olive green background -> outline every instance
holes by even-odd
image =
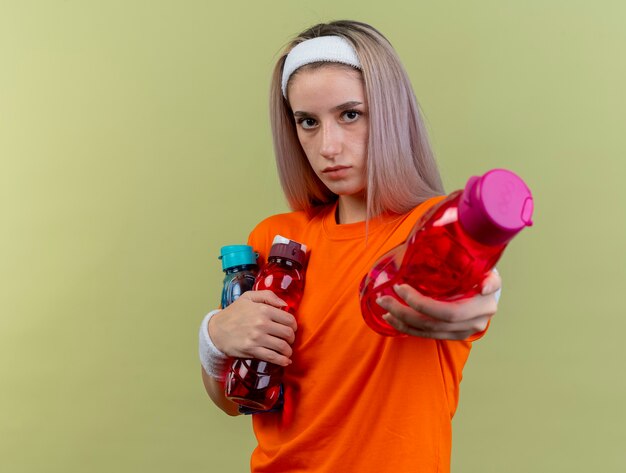
[[[279,50],[295,33],[316,22],[347,17],[372,23],[390,38],[406,65],[426,117],[447,190],[461,187],[469,176],[498,166],[512,169],[528,180],[536,199],[535,225],[512,243],[499,266],[505,284],[499,310],[487,336],[476,344],[465,373],[459,410],[454,420],[453,472],[626,472],[626,435],[624,353],[626,270],[626,118],[626,3],[619,1],[500,1],[376,2],[323,0],[314,2],[108,1],[25,1],[0,1],[0,470],[10,472],[246,472],[254,440],[247,417],[232,419],[218,412],[203,392],[197,355],[197,328],[204,314],[218,304],[222,274],[216,257],[221,245],[245,242],[250,228],[266,215],[287,210],[275,174],[267,114],[268,77]]]

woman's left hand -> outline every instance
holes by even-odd
[[[497,310],[497,304],[495,293],[501,288],[501,279],[496,271],[492,271],[483,282],[482,293],[470,298],[463,299],[456,301],[439,301],[425,296],[407,284],[395,286],[395,290],[400,299],[404,300],[407,306],[390,296],[383,296],[376,302],[389,312],[382,317],[398,331],[409,335],[427,338],[455,340],[462,340],[486,329],[490,320],[495,314]]]

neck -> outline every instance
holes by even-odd
[[[335,217],[338,224],[347,224],[361,222],[366,220],[367,212],[367,208],[365,198],[361,196],[352,196],[340,195],[338,201],[337,212]]]

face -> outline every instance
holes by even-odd
[[[291,78],[288,89],[288,97],[294,116],[298,138],[312,168],[321,181],[334,193],[340,196],[353,196],[364,197],[366,186],[366,164],[368,133],[368,108],[363,84],[360,72],[348,66],[336,65],[329,65],[318,68],[300,70]]]

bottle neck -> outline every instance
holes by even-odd
[[[256,271],[257,269],[257,265],[255,264],[248,264],[244,265],[240,265],[228,268],[223,271],[227,274],[228,274],[240,272],[245,271]]]
[[[276,264],[280,266],[297,269],[301,269],[302,265],[298,262],[285,257],[277,256],[273,256],[268,258],[268,262]]]

